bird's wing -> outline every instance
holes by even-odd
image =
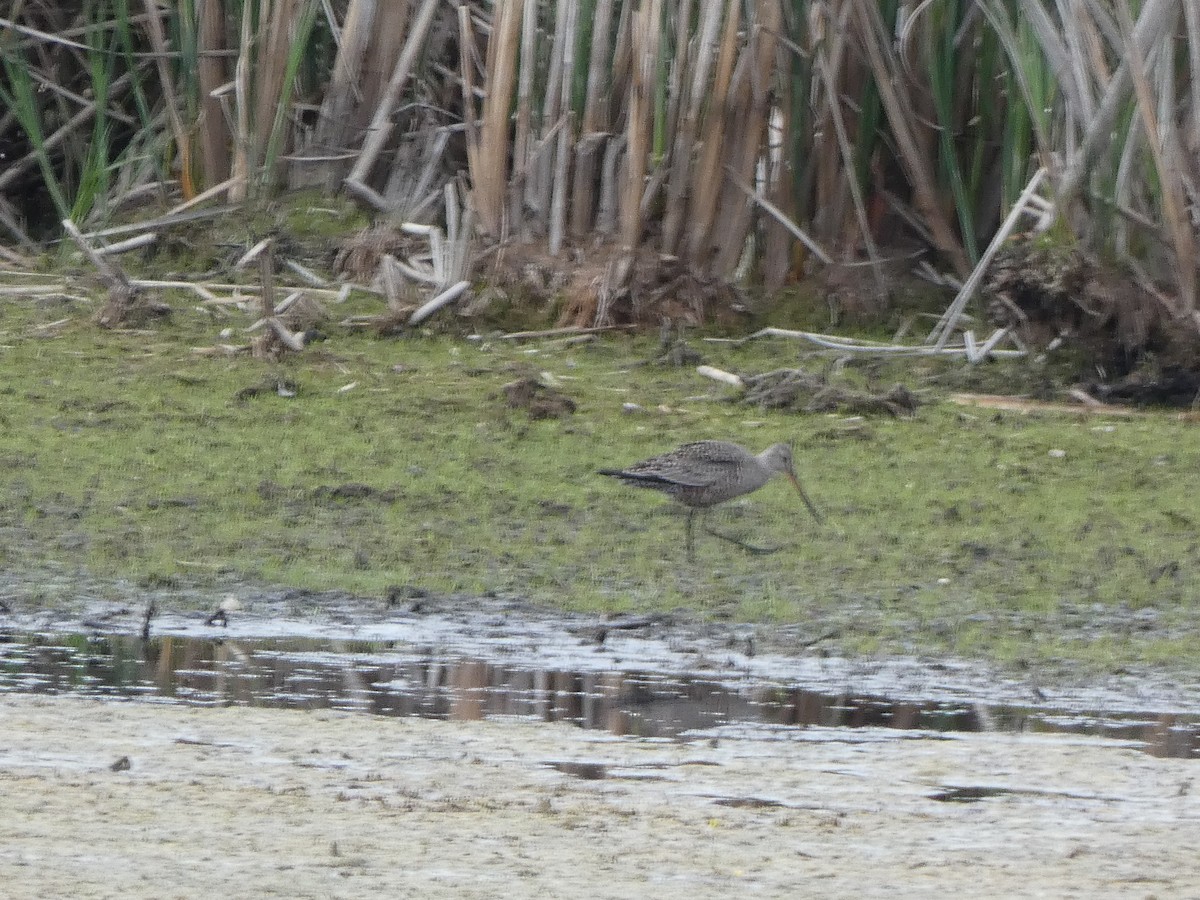
[[[676,450],[631,466],[626,470],[629,474],[642,477],[650,477],[657,481],[671,483],[686,487],[704,488],[722,480],[730,469],[743,459],[737,449],[716,441],[702,441],[683,445]]]
[[[744,460],[747,454],[745,450],[736,444],[719,440],[702,440],[681,445],[679,451],[691,457],[702,458],[706,461],[718,464],[734,465]]]

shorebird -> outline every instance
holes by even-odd
[[[755,455],[738,444],[722,441],[706,440],[685,444],[672,451],[634,464],[624,469],[599,469],[599,474],[617,478],[628,484],[661,491],[687,507],[686,546],[689,558],[694,559],[693,521],[696,510],[702,510],[705,530],[715,536],[739,545],[752,552],[764,553],[773,552],[780,548],[759,548],[707,527],[706,516],[711,507],[757,490],[778,474],[783,474],[792,482],[812,516],[820,524],[822,517],[804,490],[794,472],[791,447],[785,443],[778,443]]]

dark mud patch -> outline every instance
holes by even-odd
[[[1140,406],[1152,406],[1156,405],[1188,408],[1195,408],[1200,397],[1200,371],[1195,371],[1179,366],[1168,365],[1148,372],[1136,371],[1110,384],[1092,381],[1084,385],[1088,393],[1108,403],[1125,403]]]
[[[354,482],[348,482],[343,484],[333,485],[322,485],[315,488],[310,492],[314,502],[323,503],[328,503],[332,501],[345,502],[376,502],[384,504],[394,504],[401,496],[399,491],[394,489],[379,489],[365,484]]]
[[[525,410],[530,420],[537,420],[555,418],[565,418],[575,413],[577,406],[574,400],[557,390],[543,383],[536,378],[528,377],[506,384],[501,388],[508,408]]]
[[[300,391],[299,385],[292,379],[275,376],[268,376],[255,383],[239,389],[233,396],[233,401],[238,404],[242,404],[259,397],[275,395],[289,399],[295,397]]]

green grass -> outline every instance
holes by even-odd
[[[0,305],[0,565],[31,578],[27,603],[42,602],[37,573],[51,570],[154,584],[226,584],[233,580],[381,596],[392,584],[474,595],[496,592],[573,610],[646,611],[685,607],[716,618],[802,624],[797,641],[832,632],[831,645],[848,653],[947,653],[1011,663],[1053,660],[1104,671],[1137,664],[1186,667],[1200,663],[1193,605],[1200,586],[1194,498],[1200,493],[1200,452],[1194,425],[1160,416],[1127,420],[1007,414],[934,402],[909,421],[878,418],[848,429],[842,416],[769,412],[726,401],[728,391],[686,369],[633,365],[655,354],[652,340],[619,337],[571,348],[425,335],[390,341],[331,329],[331,339],[281,363],[197,356],[191,348],[215,343],[221,326],[181,303],[174,321],[151,333],[108,333],[89,323],[86,309],[44,308],[24,300]],[[688,440],[731,437],[758,449],[777,440],[794,440],[800,476],[828,520],[818,528],[783,480],[713,517],[723,529],[786,549],[760,558],[701,535],[694,566],[682,552],[683,518],[665,499],[595,475],[596,468],[628,463]],[[538,371],[551,373],[579,406],[569,419],[534,422],[505,406],[500,385]],[[747,373],[796,363],[795,345],[763,342],[743,348],[700,344],[710,364]],[[959,364],[911,363],[884,373],[918,388],[942,383]],[[290,400],[269,392],[240,401],[237,393],[275,373],[295,380],[300,392]],[[332,489],[354,482],[375,493],[345,500]],[[71,314],[65,327],[37,328]]]

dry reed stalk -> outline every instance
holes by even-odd
[[[633,16],[635,4],[626,2],[621,4],[621,11],[617,29],[611,66],[610,87],[609,96],[619,101],[614,105],[610,103],[608,114],[609,121],[615,123],[624,120],[629,93],[629,82],[632,76],[633,62],[633,53],[631,36]],[[625,106],[620,103],[621,99],[626,101]]]
[[[1129,66],[1145,135],[1158,176],[1165,228],[1175,251],[1175,273],[1180,294],[1176,312],[1189,315],[1196,307],[1196,290],[1197,282],[1195,234],[1188,217],[1180,167],[1182,152],[1173,120],[1176,105],[1169,79],[1162,79],[1159,86],[1168,115],[1161,119],[1156,112],[1156,98],[1147,76],[1147,60],[1135,35],[1128,8],[1118,1],[1118,17],[1121,27],[1126,62]]]
[[[722,6],[717,2],[710,2],[702,6],[695,49],[692,57],[690,85],[685,82],[681,87],[679,126],[670,157],[662,241],[662,251],[668,253],[677,252],[682,234],[697,134],[704,104],[708,98],[707,85],[714,63],[717,33],[720,26]]]
[[[938,201],[934,178],[929,166],[930,155],[922,152],[919,136],[909,109],[895,89],[896,79],[891,54],[885,49],[891,45],[885,37],[884,24],[879,10],[872,0],[853,0],[861,38],[887,114],[891,132],[898,146],[899,159],[913,188],[916,204],[925,226],[929,228],[935,246],[945,255],[957,274],[964,276],[970,272],[971,266]]]
[[[609,237],[616,232],[620,197],[619,169],[626,144],[626,136],[621,133],[608,142],[601,165],[600,193],[597,202],[595,225],[595,233]]]
[[[1047,174],[1048,169],[1040,168],[1030,180],[1016,203],[984,252],[979,262],[961,287],[955,299],[946,310],[926,339],[926,344],[931,344],[937,349],[944,348],[953,332],[965,308],[982,284],[985,274],[995,257],[1014,230],[1023,215],[1039,213],[1047,207],[1039,192],[1041,185]]]
[[[597,230],[598,206],[597,191],[601,184],[604,153],[611,144],[612,134],[597,131],[581,136],[574,150],[574,174],[570,205],[570,224],[569,231],[573,239],[582,240]]]
[[[347,188],[369,204],[381,208],[386,206],[386,201],[366,184],[368,176],[389,138],[393,127],[391,119],[401,93],[411,76],[420,53],[424,46],[434,16],[439,6],[439,0],[424,0],[408,33],[403,51],[397,60],[389,80],[376,107],[361,151],[345,182]]]
[[[1200,7],[1195,3],[1185,3],[1184,8],[1185,41],[1189,51],[1188,55],[1190,82],[1190,114],[1185,114],[1184,118],[1188,123],[1188,138],[1193,154],[1200,154]],[[1193,171],[1193,182],[1200,181],[1200,171]]]
[[[622,167],[629,138],[625,130],[615,131],[617,124],[627,121],[630,96],[630,85],[633,53],[631,35],[634,4],[622,2],[610,59],[605,61],[609,66],[608,88],[603,103],[604,114],[610,136],[604,146],[599,175],[599,194],[595,202],[594,233],[607,238],[617,233],[623,184]]]
[[[1078,23],[1079,27],[1063,28],[1060,41],[1057,32],[1052,42],[1038,37],[1043,47],[1059,45],[1068,76],[1059,79],[1069,100],[1069,108],[1074,110],[1073,131],[1096,114],[1097,82],[1091,67],[1098,65],[1095,71],[1097,78],[1107,79],[1108,75],[1101,48],[1090,18],[1084,11],[1081,0],[1058,0],[1059,14],[1062,21]],[[991,6],[1000,7],[998,0],[992,0]],[[1029,21],[1028,11],[1025,19]]]
[[[542,143],[549,141],[549,131],[553,130],[555,134],[567,124],[561,115],[564,46],[570,37],[566,33],[567,12],[566,7],[569,0],[557,0],[554,17],[554,36],[551,44],[545,85],[543,89],[540,123]],[[545,234],[549,227],[549,218],[554,159],[549,153],[535,156],[531,159],[526,190],[525,204],[532,217],[529,224],[537,234]]]
[[[338,44],[338,50],[309,150],[303,158],[305,165],[293,167],[292,180],[296,185],[316,184],[331,192],[336,190],[347,178],[370,119],[387,89],[395,61],[402,55],[415,0],[397,0],[381,3],[376,0],[351,0]],[[364,195],[374,206],[391,208],[397,189],[390,180],[383,196],[372,192]],[[407,155],[398,153],[390,176],[403,180],[408,163]]]
[[[231,184],[228,194],[228,202],[233,203],[243,202],[248,197],[252,167],[250,143],[251,120],[250,111],[250,65],[254,28],[251,3],[243,6],[239,40],[239,50],[235,66],[234,85],[235,122],[232,164],[230,168]]]
[[[19,268],[31,268],[33,265],[33,260],[18,253],[0,244],[0,258],[9,265],[15,266]],[[25,291],[24,285],[21,291]]]
[[[831,142],[812,140],[811,134],[828,135],[833,127],[832,116],[841,109],[842,97],[862,96],[862,66],[854,66],[848,50],[847,20],[851,12],[849,2],[835,4],[813,4],[807,11],[808,39],[806,48],[797,48],[796,52],[807,52],[813,56],[814,91],[820,91],[820,82],[827,79],[831,86],[813,103],[811,133],[807,136],[805,168],[811,185],[812,229],[819,239],[833,246],[843,234],[847,173],[842,159]],[[857,173],[852,165],[848,178],[857,178]]]
[[[264,21],[259,22],[259,36],[260,46],[255,68],[255,127],[252,136],[252,158],[254,166],[262,168],[267,163],[268,147],[278,128],[286,128],[286,110],[280,105],[288,89],[286,82],[290,54],[306,5],[315,0],[272,0],[263,36]],[[273,165],[270,171],[264,169],[258,173],[257,182],[266,185],[276,183],[278,174]]]
[[[612,28],[615,0],[598,0],[594,9],[592,39],[589,57],[588,79],[581,130],[583,136],[596,132],[607,132],[611,130],[611,96],[608,83],[611,77],[611,71],[605,72],[611,65]]]
[[[106,302],[94,315],[93,320],[103,328],[137,327],[149,318],[170,314],[170,306],[157,300],[143,295],[117,263],[98,253],[70,219],[64,219],[60,224],[68,236],[80,249],[95,268],[108,293]]]
[[[754,181],[756,168],[763,146],[769,107],[768,95],[776,63],[777,37],[782,28],[782,12],[778,2],[758,5],[750,37],[737,67],[741,76],[734,79],[734,89],[731,93],[730,128],[732,140],[727,139],[727,164],[730,170],[746,182]],[[718,213],[713,237],[718,249],[714,259],[714,274],[732,275],[744,251],[754,210],[747,202],[739,186],[723,178],[723,186],[718,202]]]
[[[1133,86],[1128,60],[1123,59],[1108,83],[1094,118],[1088,123],[1083,142],[1065,167],[1057,187],[1057,200],[1061,209],[1067,209],[1081,194],[1096,155],[1108,144],[1119,112]],[[1177,20],[1181,7],[1176,0],[1146,0],[1141,9],[1136,25],[1132,30],[1133,38],[1140,47],[1161,46]]]
[[[692,65],[691,27],[692,19],[692,0],[680,0],[678,9],[673,12],[675,28],[673,52],[666,85],[667,99],[667,106],[664,124],[665,139],[664,156],[669,157],[677,135],[677,128],[687,78],[687,74]]]
[[[393,167],[385,194],[391,209],[406,220],[423,222],[433,215],[441,187],[444,182],[445,151],[455,126],[434,129],[432,139],[418,141],[420,135],[414,135],[412,142],[415,146],[406,154],[399,155]]]
[[[476,67],[472,52],[476,40],[468,7],[464,4],[458,7],[459,31],[460,71],[464,114],[465,143],[468,161],[468,170],[472,173],[473,179],[483,178],[479,131],[475,111],[475,75]],[[480,202],[479,191],[476,187],[476,203]]]
[[[784,79],[779,89],[779,102],[767,125],[767,188],[769,201],[793,222],[798,218],[793,167],[787,153],[787,137],[794,128],[791,97],[792,79]],[[762,225],[763,239],[759,271],[764,288],[772,294],[784,286],[792,269],[792,251],[794,240],[786,225],[773,218],[767,218]],[[780,68],[784,70],[788,63],[785,53],[779,53]]]
[[[510,192],[509,219],[521,229],[522,238],[527,241],[530,237],[523,216],[523,205],[527,190],[528,176],[532,162],[532,119],[538,2],[528,2],[524,4],[521,28],[521,40],[517,94],[516,129],[513,152],[513,174]]]
[[[356,145],[358,138],[354,111],[360,108],[358,99],[361,94],[378,91],[378,81],[369,77],[365,69],[365,60],[369,44],[376,33],[377,0],[351,0],[348,6],[333,67],[318,116],[312,144],[317,153],[332,153],[337,149]],[[300,170],[298,177],[303,184],[320,184],[330,191],[340,184],[348,168],[346,162],[330,160],[320,165]],[[393,4],[407,13],[408,3]]]
[[[609,51],[614,0],[598,0],[594,13],[591,49],[589,59],[588,77],[578,145],[576,149],[574,184],[572,192],[570,234],[578,240],[591,231],[596,210],[595,187],[601,159],[601,153],[610,135],[610,125],[608,117],[609,95],[605,70],[610,60]]]
[[[258,314],[267,320],[275,315],[275,238],[267,238],[261,242],[262,248],[257,255],[259,284],[263,287],[258,296],[259,307]]]
[[[687,255],[695,265],[707,264],[712,255],[711,233],[721,184],[723,180],[722,160],[730,86],[736,55],[741,6],[739,0],[727,0],[724,29],[713,82],[708,99],[708,110],[700,133],[701,151],[690,186],[692,199],[688,211]]]
[[[662,0],[645,0],[634,14],[632,25],[633,66],[626,128],[627,144],[620,209],[620,240],[624,253],[630,253],[639,245],[643,226],[642,204],[651,140],[651,118],[653,114],[655,81],[658,61],[662,20]]]
[[[895,26],[901,30],[888,44],[878,44],[879,49],[886,46],[891,50],[883,58],[894,80],[889,86],[898,99],[897,110],[903,110],[904,121],[900,127],[917,149],[911,159],[920,161],[927,176],[932,205],[946,222],[946,231],[955,245],[961,244],[953,229],[949,191],[943,194],[932,164],[939,159],[940,117],[933,95],[931,75],[928,68],[929,58],[934,52],[931,46],[934,28],[931,4],[922,4],[905,20],[898,15]],[[888,33],[890,24],[884,22],[876,0],[872,0],[876,15],[874,20],[882,30],[875,33],[881,36]],[[923,206],[920,193],[916,193],[915,202],[922,218],[930,214]],[[892,110],[888,109],[889,130],[893,129]],[[964,255],[964,265],[970,266]],[[944,161],[953,165],[947,156]],[[935,228],[927,226],[932,234]]]
[[[144,0],[147,16],[146,22],[149,39],[156,56],[155,60],[170,125],[180,155],[181,167],[181,188],[186,199],[195,194],[191,158],[190,136],[185,129],[178,111],[179,107],[174,88],[174,82],[168,63],[170,53],[162,23],[161,16],[167,13],[158,11],[156,0]]]
[[[548,248],[551,255],[556,256],[561,249],[566,230],[566,207],[569,190],[568,178],[574,141],[574,115],[570,108],[571,104],[572,75],[575,67],[575,41],[571,39],[564,42],[562,63],[563,75],[560,86],[560,107],[565,117],[565,123],[559,134],[551,187],[550,214],[548,234]],[[579,5],[579,0],[565,0],[565,34],[573,37],[576,33]]]
[[[4,226],[18,243],[24,248],[35,252],[40,249],[38,244],[32,240],[25,230],[19,213],[4,196],[0,194],[0,225]]]
[[[482,231],[493,237],[499,237],[503,228],[506,197],[510,108],[516,75],[524,0],[497,0],[492,36],[488,42],[486,66],[488,88],[482,111],[476,166],[472,169],[474,192],[473,203]],[[465,98],[465,102],[472,103],[474,98]]]
[[[205,183],[210,186],[227,179],[230,167],[229,141],[230,134],[220,99],[213,94],[226,83],[227,77],[225,62],[218,52],[225,50],[225,17],[222,5],[214,2],[200,4],[198,30],[198,81],[200,92],[200,116],[198,124]]]
[[[369,26],[364,20],[362,27],[370,32],[361,63],[356,112],[348,124],[359,130],[367,124],[368,117],[387,96],[396,61],[400,59],[407,47],[410,27],[418,27],[413,24],[414,0],[373,0]],[[351,143],[357,144],[357,135]]]
[[[364,58],[376,28],[377,0],[350,0],[338,41],[338,49],[322,103],[314,136],[316,145],[323,149],[346,144],[346,128],[357,105],[355,96],[367,87],[364,82]],[[408,4],[399,4],[406,12]]]
[[[825,47],[818,47],[814,59],[816,75],[824,91],[826,113],[837,139],[837,145],[845,187],[849,192],[860,235],[872,265],[872,270],[881,294],[886,296],[887,288],[879,254],[875,241],[861,188],[855,175],[854,152],[842,113],[836,89],[837,82],[833,74],[833,66]],[[844,10],[841,22],[843,30],[849,10]],[[827,154],[827,158],[833,159],[833,153]]]
[[[445,247],[445,260],[444,269],[446,282],[468,279],[474,260],[472,250],[472,241],[475,231],[475,212],[473,207],[468,205],[465,212],[461,209],[458,192],[453,181],[445,185],[444,192],[447,228]]]

